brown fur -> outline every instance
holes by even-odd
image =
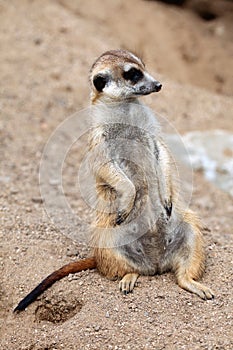
[[[134,208],[142,206],[146,198],[147,186],[143,184],[143,178],[130,164],[126,165],[127,180],[125,179],[116,163],[112,164],[107,151],[104,157],[101,153],[103,167],[98,169],[95,174],[98,197],[107,199],[109,207],[114,213],[108,214],[102,206],[97,209],[96,228],[93,232],[92,242],[95,247],[94,253],[99,271],[109,278],[131,276],[123,279],[119,286],[126,293],[132,290],[138,274],[149,274],[170,270],[174,271],[179,285],[183,288],[198,295],[205,300],[213,297],[213,293],[206,287],[195,281],[202,276],[204,269],[204,253],[201,223],[195,214],[189,210],[182,209],[182,204],[178,201],[176,186],[172,174],[171,160],[163,140],[159,137],[154,139],[159,150],[160,158],[160,167],[157,173],[159,177],[159,186],[158,195],[162,204],[166,207],[172,205],[171,221],[174,214],[174,231],[177,231],[172,238],[175,246],[165,246],[164,237],[170,236],[163,222],[157,226],[152,233],[148,232],[144,237],[139,239],[148,255],[147,267],[140,266],[140,257],[136,254],[135,259],[126,252],[131,247],[114,246],[114,232],[106,229],[116,227],[116,211],[113,204],[119,192],[123,193],[130,187],[132,182],[136,190],[136,194],[141,196],[140,200],[129,201],[123,221],[127,224],[134,220],[138,212]],[[125,64],[132,63],[133,68],[137,65],[139,69],[145,70],[145,65],[129,53],[121,50],[106,52],[96,60],[91,69],[91,79],[100,71],[110,75],[112,80],[117,82],[124,90],[124,83],[120,83]],[[94,149],[100,145],[113,147],[119,135],[124,135],[121,130],[114,131],[114,126],[106,127],[103,120],[93,131],[89,149]],[[109,102],[106,98],[108,90],[99,92],[93,89],[92,94],[92,104],[96,105]],[[116,92],[116,97],[110,96],[110,103],[120,103],[115,112],[120,113],[124,102],[122,98],[120,102]],[[106,137],[109,133],[116,136],[108,142]],[[156,243],[151,247],[149,241],[154,238]],[[146,136],[142,135],[139,140],[144,143]],[[149,265],[154,263],[158,265],[154,269]],[[103,114],[108,114],[108,110],[103,110]],[[132,135],[135,131],[131,128]],[[105,248],[112,245],[112,248]],[[136,258],[139,258],[137,263]]]
[[[22,300],[20,302],[14,310],[14,312],[18,312],[23,310],[29,305],[40,295],[57,281],[71,274],[85,270],[89,269],[93,269],[96,268],[96,261],[94,257],[90,258],[89,258],[70,263],[66,265],[55,271],[48,276],[36,287]]]
[[[119,286],[124,293],[132,292],[139,274],[150,275],[171,270],[175,273],[179,286],[198,295],[203,299],[210,299],[214,297],[210,289],[195,281],[202,276],[204,269],[204,255],[202,231],[202,226],[196,215],[189,210],[182,209],[182,205],[178,200],[177,190],[173,174],[172,162],[167,148],[159,133],[150,111],[144,109],[138,100],[137,96],[159,91],[161,87],[145,70],[145,64],[138,58],[125,50],[112,50],[104,53],[93,64],[90,73],[92,92],[91,100],[93,105],[98,107],[92,111],[97,120],[90,136],[91,169],[96,181],[96,191],[98,202],[91,243],[93,247],[93,257],[66,265],[50,275],[25,298],[20,302],[15,311],[21,311],[46,289],[58,280],[69,274],[97,267],[100,273],[110,279],[121,278]],[[137,165],[126,159],[122,162],[118,156],[118,150],[124,150],[124,143],[120,143],[118,138],[124,138],[139,142],[152,158],[148,162],[146,154],[138,155]],[[124,69],[130,69],[130,65],[144,73],[138,81],[124,80]],[[151,188],[143,172],[144,166],[148,170],[150,178],[158,180],[154,183],[155,188]],[[103,80],[100,86],[95,87],[94,78],[99,75]],[[138,220],[136,225],[139,235],[134,236],[133,220]],[[147,231],[140,233],[145,223],[149,225]],[[110,119],[115,118],[114,113],[119,116],[114,125]],[[151,202],[147,199],[152,192]],[[138,218],[143,213],[142,221]]]
[[[120,65],[122,63],[122,59],[124,59],[124,62],[127,62],[139,65],[143,70],[145,66],[141,59],[135,59],[133,55],[127,51],[123,50],[109,50],[102,54],[93,64],[91,68],[90,72],[92,75],[94,70],[97,66],[98,69],[103,66],[107,66],[111,65],[112,67],[116,67]]]

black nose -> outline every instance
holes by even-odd
[[[161,90],[162,86],[162,84],[160,82],[156,81],[154,83],[154,90],[155,92],[159,92]]]

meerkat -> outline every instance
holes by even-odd
[[[151,110],[140,102],[138,98],[161,90],[162,84],[156,80],[148,73],[142,60],[131,52],[121,49],[104,52],[93,64],[90,71],[91,97],[93,126],[89,142],[89,155],[90,170],[95,180],[95,193],[96,197],[95,216],[91,238],[93,253],[92,257],[73,262],[52,273],[19,303],[14,311],[22,311],[45,290],[58,280],[71,273],[94,268],[109,279],[119,279],[119,289],[125,294],[132,292],[139,275],[152,275],[173,271],[179,286],[205,300],[214,298],[214,294],[210,289],[197,281],[203,274],[205,257],[201,222],[193,212],[183,206],[179,196],[172,166],[173,162],[169,151],[161,136],[159,123]]]

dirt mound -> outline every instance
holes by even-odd
[[[69,295],[63,296],[57,295],[50,300],[47,300],[39,304],[35,311],[35,318],[37,322],[46,321],[51,322],[55,324],[59,323],[63,323],[74,316],[77,312],[81,310],[82,305],[73,295]]]

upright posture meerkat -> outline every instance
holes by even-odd
[[[204,253],[203,248],[202,227],[196,215],[189,210],[183,209],[177,194],[176,186],[174,182],[170,154],[160,135],[158,122],[150,109],[140,103],[138,97],[160,91],[162,85],[157,81],[145,70],[145,66],[141,59],[126,50],[112,50],[104,53],[95,61],[91,69],[90,74],[93,127],[90,137],[90,170],[95,178],[97,199],[96,216],[91,240],[93,248],[93,257],[73,262],[52,273],[44,280],[27,296],[20,302],[15,311],[21,311],[39,295],[56,281],[71,273],[82,271],[80,270],[97,268],[106,278],[120,278],[119,288],[124,293],[131,292],[139,275],[152,275],[170,270],[174,272],[179,286],[197,295],[203,299],[212,299],[214,296],[211,290],[197,281],[202,275],[204,268]]]

